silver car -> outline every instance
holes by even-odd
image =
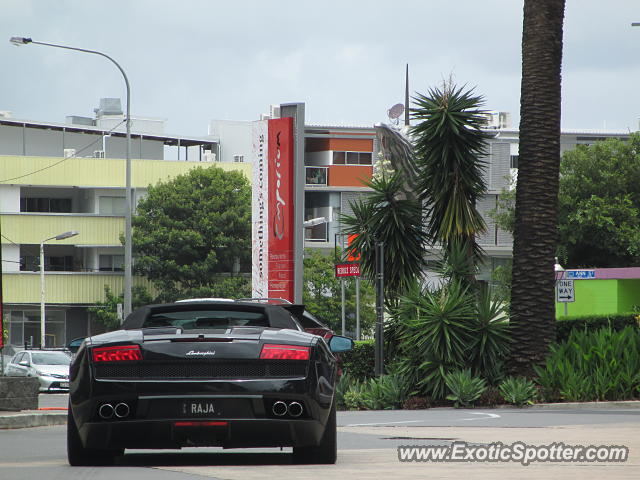
[[[37,377],[40,382],[40,391],[68,391],[69,387],[69,365],[71,361],[71,356],[62,351],[32,350],[24,350],[15,354],[5,368],[5,375],[10,376],[14,376]]]

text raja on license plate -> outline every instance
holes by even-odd
[[[183,402],[182,407],[182,414],[187,415],[210,415],[218,412],[216,409],[213,402],[209,401],[194,401],[190,402]]]

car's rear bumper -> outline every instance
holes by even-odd
[[[166,420],[135,420],[108,422],[88,422],[81,426],[79,432],[85,448],[96,449],[141,448],[157,449],[178,448],[190,446],[219,446],[227,448],[258,447],[311,446],[318,445],[325,428],[318,420],[286,419],[212,419],[211,425],[206,424],[207,419],[200,418],[192,422],[188,422],[182,419]]]

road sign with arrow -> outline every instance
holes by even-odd
[[[558,280],[556,288],[556,296],[557,302],[566,303],[575,302],[575,297],[574,280]]]

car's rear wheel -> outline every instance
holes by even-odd
[[[320,444],[314,447],[293,447],[293,458],[295,463],[302,464],[335,464],[337,457],[337,432],[336,413],[335,400],[332,406],[330,412]]]
[[[114,450],[98,450],[85,448],[82,444],[74,418],[70,406],[68,410],[67,429],[67,451],[68,463],[72,466],[84,466],[107,465],[113,464],[114,458],[124,453],[124,449]]]

